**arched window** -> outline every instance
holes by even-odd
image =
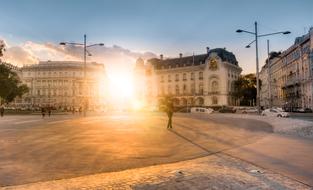
[[[204,103],[204,99],[200,97],[196,99],[198,100],[196,101],[197,103],[197,105],[202,106]]]
[[[218,87],[219,89],[218,82],[216,81],[212,81],[211,86],[211,91],[214,92],[218,92],[219,91]]]

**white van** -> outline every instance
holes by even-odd
[[[192,113],[202,113],[211,114],[213,111],[213,109],[209,108],[196,107],[192,107],[190,111]]]

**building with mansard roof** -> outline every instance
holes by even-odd
[[[234,89],[234,81],[237,80],[242,70],[239,66],[234,54],[222,48],[211,49],[207,48],[207,53],[203,54],[184,57],[181,53],[178,58],[164,59],[162,54],[159,58],[148,59],[143,66],[142,61],[137,62],[135,70],[142,73],[145,71],[145,80],[144,85],[139,85],[143,90],[141,95],[149,99],[146,102],[155,104],[166,96],[172,96],[174,99],[174,105],[177,107],[198,106],[209,107],[229,105],[236,105],[238,101],[231,96]]]

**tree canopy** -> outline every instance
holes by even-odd
[[[23,85],[17,74],[4,64],[2,64],[0,59],[0,100],[1,100],[0,104],[12,102],[17,96],[21,97],[23,94],[27,93],[29,89],[28,88],[24,83]],[[0,57],[2,56],[4,49],[4,45],[1,45],[1,40],[0,43]]]
[[[246,74],[248,75],[243,75],[241,76],[235,81],[234,86],[235,87],[233,95],[236,98],[240,100],[240,105],[247,106],[251,105],[251,103],[256,101],[257,90],[256,85],[256,78],[255,74]],[[260,86],[261,88],[261,82],[259,79]]]

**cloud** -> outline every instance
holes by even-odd
[[[26,42],[17,46],[8,47],[3,58],[5,61],[21,66],[27,64],[36,64],[40,60],[44,61],[48,60],[57,61],[67,60],[76,61],[83,61],[83,47],[71,45],[61,46],[57,44],[51,43],[38,43],[30,41],[26,41]],[[136,52],[123,47],[116,45],[111,46],[96,46],[88,48],[88,51],[93,55],[87,57],[87,61],[92,61],[102,63],[109,69],[118,70],[128,70],[132,69],[137,58],[142,57],[140,58],[147,59],[155,57],[157,56],[151,52]]]
[[[21,66],[25,64],[33,64],[38,63],[38,60],[36,56],[22,47],[16,46],[12,47],[6,48],[6,51],[4,53],[3,60],[7,62],[12,63],[15,65]]]

